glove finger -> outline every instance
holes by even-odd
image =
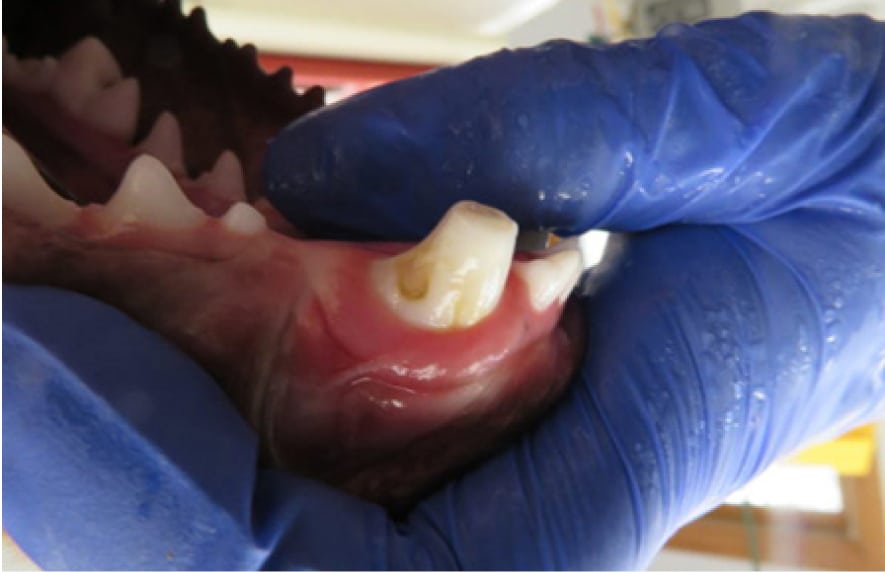
[[[3,412],[4,526],[30,557],[45,569],[170,568],[242,568],[255,566],[262,556],[260,551],[237,551],[248,531],[249,513],[239,488],[250,488],[257,459],[257,440],[210,377],[177,349],[116,310],[85,296],[50,288],[3,285]]]
[[[263,171],[267,196],[289,220],[310,234],[329,236],[354,235],[413,240],[424,235],[455,200],[473,199],[505,210],[524,228],[546,228],[569,234],[596,228],[636,231],[673,223],[747,223],[807,205],[875,209],[881,195],[885,149],[885,24],[864,17],[822,18],[753,13],[736,19],[667,27],[657,37],[601,48],[556,41],[531,49],[505,51],[376,89],[302,118],[284,130],[270,146]]]
[[[774,461],[807,443],[879,417],[885,410],[881,361],[885,347],[885,317],[877,308],[885,293],[885,275],[882,271],[883,233],[846,220],[838,223],[805,212],[800,216],[739,229],[679,226],[618,239],[591,285],[593,296],[585,299],[588,333],[587,360],[567,395],[537,429],[507,451],[429,500],[421,510],[437,529],[447,531],[465,568],[602,569],[642,569],[678,527],[712,507]]]

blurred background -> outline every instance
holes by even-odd
[[[750,10],[821,14],[865,13],[885,20],[885,0],[457,0],[433,1],[381,0],[207,0],[184,2],[187,9],[203,5],[214,34],[257,45],[261,65],[269,72],[283,66],[293,67],[296,89],[323,84],[329,104],[377,85],[507,47],[529,46],[556,37],[601,44],[650,35],[666,24],[730,16]],[[819,445],[773,467],[730,498],[726,504],[683,528],[651,566],[657,570],[708,570],[885,569],[885,482],[878,468],[885,465],[885,454],[875,446],[885,435],[883,426],[866,426],[834,441]],[[605,242],[600,234],[584,244],[593,259]]]

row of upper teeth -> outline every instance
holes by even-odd
[[[3,83],[24,92],[35,94],[49,94],[56,103],[70,114],[99,131],[126,142],[133,138],[136,130],[140,103],[140,85],[135,77],[124,78],[120,66],[108,48],[96,37],[86,37],[72,46],[57,59],[50,57],[20,59],[8,52],[5,37],[3,41]],[[137,152],[153,156],[163,163],[175,176],[182,177],[186,175],[181,129],[177,119],[169,112],[162,112],[157,118],[148,135],[134,147]],[[233,202],[246,198],[243,170],[239,160],[233,152],[225,151],[220,155],[212,169],[196,179],[196,183],[210,188],[217,194]]]
[[[555,302],[561,303],[573,288],[583,267],[578,249],[561,249],[529,262],[513,262],[518,225],[500,211],[468,201],[454,205],[428,237],[409,251],[374,264],[372,279],[376,289],[401,318],[416,325],[434,329],[465,328],[477,323],[497,308],[511,270],[523,280],[533,307],[540,312]],[[134,136],[140,96],[136,78],[123,78],[120,68],[110,51],[96,38],[89,37],[70,48],[57,60],[50,58],[20,60],[7,53],[4,41],[3,80],[27,92],[49,92],[60,106],[96,128],[126,141]],[[202,224],[209,217],[189,201],[174,179],[185,175],[180,127],[172,113],[161,113],[147,137],[135,148],[143,154],[131,163],[114,195],[100,212],[105,224],[141,224],[164,229],[188,229]],[[38,173],[24,150],[4,133],[3,174],[5,204],[46,224],[62,226],[78,216],[79,207],[54,193]],[[226,227],[235,232],[251,235],[267,228],[263,215],[241,200],[245,197],[242,168],[235,155],[228,151],[221,154],[213,169],[196,180],[235,202],[221,220]]]
[[[98,211],[102,223],[110,227],[137,224],[160,229],[179,230],[197,227],[211,218],[188,199],[167,167],[151,155],[141,155],[132,161],[110,201]],[[56,194],[41,176],[25,150],[10,136],[4,133],[2,152],[3,205],[46,226],[61,227],[71,223],[83,211],[80,207]],[[255,234],[267,228],[264,216],[247,203],[237,202],[232,205],[221,219],[222,224],[231,231],[243,234]]]
[[[474,325],[493,312],[499,303],[511,271],[521,278],[535,311],[542,311],[556,303],[562,303],[574,287],[583,268],[581,254],[576,248],[560,248],[532,261],[513,261],[517,232],[517,224],[500,210],[463,200],[453,206],[424,240],[401,254],[374,263],[371,279],[376,290],[401,319],[418,326],[433,329],[465,328]],[[195,228],[210,218],[188,200],[168,169],[152,156],[142,155],[131,163],[111,200],[98,211],[100,220],[109,227],[138,224],[154,228],[176,230]],[[43,179],[23,148],[11,137],[3,133],[3,205],[47,226],[60,227],[72,223],[82,209],[54,192]],[[228,230],[247,235],[259,233],[267,228],[264,216],[247,203],[237,202],[220,219]]]

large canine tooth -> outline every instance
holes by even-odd
[[[96,93],[85,105],[81,113],[81,117],[98,130],[126,141],[131,140],[134,135],[137,123],[140,98],[140,88],[137,78],[127,78]]]
[[[11,137],[4,133],[3,138],[2,161],[3,205],[44,224],[51,226],[62,226],[77,216],[78,206],[64,199],[53,191],[39,174],[35,166],[23,148]]]
[[[203,174],[195,181],[208,187],[217,195],[233,201],[246,201],[243,168],[235,153],[229,150],[225,150],[219,156],[211,170]]]
[[[162,162],[173,174],[185,175],[182,137],[179,122],[172,113],[164,111],[159,115],[147,137],[139,144],[138,150],[146,154],[153,156]]]
[[[90,36],[85,38],[66,51],[61,57],[53,80],[52,91],[58,103],[72,112],[79,112],[97,93],[121,80],[122,74],[119,66],[114,57],[105,45],[95,37]]]
[[[574,247],[549,254],[541,258],[526,262],[514,262],[513,271],[522,279],[528,290],[529,297],[533,307],[537,311],[542,311],[549,307],[554,301],[564,302],[576,284],[583,269],[583,262],[581,252]]]
[[[171,229],[184,229],[196,226],[208,218],[203,212],[188,200],[167,168],[155,158],[148,155],[141,155],[130,164],[117,191],[102,211],[108,222],[140,222],[156,227]]]
[[[231,206],[222,218],[222,224],[228,229],[237,233],[247,235],[256,234],[267,229],[267,224],[264,215],[248,204],[243,202],[238,202]]]
[[[402,319],[418,326],[433,329],[463,328],[473,325],[492,312],[497,305],[507,280],[512,259],[518,225],[501,211],[469,201],[463,201],[453,206],[426,239],[408,251],[375,263],[372,276],[376,290]]]

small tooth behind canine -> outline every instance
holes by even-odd
[[[195,181],[208,187],[217,195],[231,201],[242,201],[246,200],[243,169],[237,156],[231,150],[225,150],[219,156],[211,170],[203,174]]]
[[[95,37],[90,36],[85,38],[66,51],[60,58],[51,88],[57,102],[72,112],[78,112],[100,91],[120,81],[123,77],[120,68],[114,57],[105,45]]]
[[[262,214],[249,204],[242,202],[238,202],[231,206],[227,212],[222,218],[222,222],[226,228],[237,233],[247,235],[251,235],[259,233],[267,229],[266,219]]]
[[[537,311],[542,311],[549,307],[554,301],[564,302],[576,284],[583,269],[582,254],[576,249],[571,248],[559,251],[528,262],[514,262],[513,271],[522,279],[528,290],[529,297],[533,307]]]
[[[138,145],[138,151],[153,156],[162,162],[173,174],[185,175],[183,152],[183,145],[180,126],[177,119],[172,113],[164,111],[157,118],[151,130],[144,140]]]
[[[181,229],[190,228],[198,225],[208,218],[203,212],[189,201],[165,166],[155,158],[148,155],[141,155],[130,164],[117,191],[101,212],[108,222],[140,222],[156,227],[170,229]]]
[[[100,131],[126,141],[131,140],[134,135],[137,123],[140,100],[140,88],[137,78],[127,78],[100,91],[87,101],[81,113],[83,119]]]
[[[23,148],[11,137],[3,133],[2,165],[3,205],[15,211],[26,215],[37,221],[50,226],[60,226],[69,222],[77,216],[78,207],[55,193],[43,179]]]
[[[372,273],[375,288],[400,318],[415,325],[431,329],[463,328],[474,325],[493,311],[498,303],[506,283],[512,259],[518,226],[501,211],[469,201],[463,201],[453,206],[426,239],[406,252],[375,263]]]

